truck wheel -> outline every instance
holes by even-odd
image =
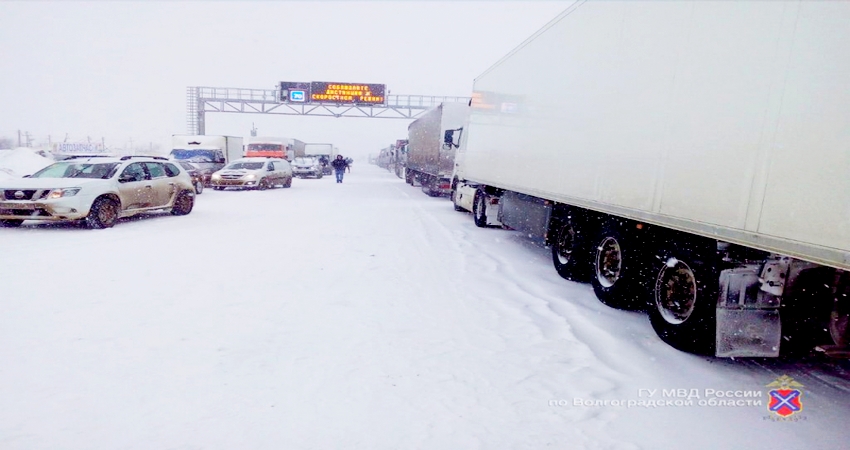
[[[22,225],[23,221],[24,220],[14,219],[3,219],[5,220],[0,220],[0,226],[10,228],[20,227]]]
[[[716,321],[716,299],[719,282],[719,277],[711,250],[679,249],[667,252],[657,275],[648,311],[651,324],[659,337],[673,347],[686,352],[707,355],[715,355]]]
[[[457,193],[456,188],[451,191],[451,201],[453,205],[454,210],[459,212],[463,212],[466,210],[465,209],[456,204],[456,197]]]
[[[409,185],[413,186],[414,184],[414,180],[415,172],[411,170],[407,169],[405,173],[405,180]]]
[[[193,209],[195,197],[192,195],[191,191],[182,191],[177,197],[174,201],[171,211],[172,215],[180,216],[189,214]]]
[[[620,224],[616,222],[610,222],[604,225],[593,242],[595,246],[591,247],[592,261],[591,284],[598,299],[608,306],[619,309],[634,310],[642,308],[646,303],[646,287],[640,283],[640,258],[634,238],[628,235]]]
[[[93,203],[89,213],[84,220],[87,228],[92,229],[102,229],[112,227],[118,219],[120,207],[116,201],[108,197],[98,197]]]
[[[553,264],[558,274],[566,280],[585,282],[588,278],[589,251],[587,247],[586,231],[571,217],[564,217],[553,224],[552,231],[554,238],[552,245],[552,254]]]
[[[473,217],[475,225],[479,227],[487,227],[486,206],[487,198],[484,192],[481,189],[477,190],[474,198],[473,207]]]

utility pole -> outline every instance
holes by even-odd
[[[17,130],[18,138],[17,143],[17,147],[21,147],[21,130]]]

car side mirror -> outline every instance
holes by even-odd
[[[273,167],[269,167],[268,166],[267,171],[274,171],[274,168]]]
[[[226,162],[225,158],[220,158],[216,160],[216,163],[221,164],[225,164]]]
[[[131,174],[122,174],[121,176],[120,174],[118,181],[123,183],[125,182],[129,182],[134,181],[137,179]]]
[[[21,178],[29,178],[32,176],[30,175],[25,175]]]

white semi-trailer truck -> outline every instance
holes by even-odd
[[[460,130],[468,118],[469,110],[469,105],[465,103],[445,102],[428,111],[408,126],[408,137],[405,154],[403,159],[405,180],[412,186],[418,181],[426,193],[432,196],[450,194],[450,181],[453,169],[456,146],[451,142],[444,142],[445,131]],[[396,155],[404,147],[397,144]]]
[[[847,82],[850,68],[850,2],[650,2],[578,1],[475,80],[471,112],[456,158],[452,197],[456,208],[470,210],[477,226],[499,226],[546,238],[557,273],[567,279],[591,282],[598,299],[612,307],[646,309],[658,337],[680,350],[722,356],[772,357],[784,352],[821,350],[833,355],[846,355],[850,341],[850,91]]]

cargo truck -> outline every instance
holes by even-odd
[[[170,159],[193,163],[198,167],[206,186],[209,186],[210,176],[215,172],[221,169],[231,161],[243,157],[243,141],[242,137],[205,135],[172,135],[172,149],[170,153]]]
[[[322,163],[323,175],[329,175],[333,172],[330,163],[336,156],[338,149],[331,144],[323,143],[305,143],[305,156],[313,156],[319,158]]]
[[[420,183],[424,192],[432,196],[447,195],[451,192],[450,185],[456,147],[450,142],[444,142],[445,133],[449,130],[458,130],[463,127],[469,113],[469,105],[465,103],[450,103],[446,102],[428,111],[408,126],[408,138],[404,160],[405,164],[404,170],[405,180],[412,185]]]
[[[291,162],[296,157],[301,157],[305,156],[305,143],[299,140],[283,137],[260,137],[254,136],[249,138],[244,153],[244,157],[266,157],[286,159]]]
[[[725,357],[767,357],[817,350],[847,357],[850,340],[850,94],[846,84],[850,66],[850,2],[577,2],[475,80],[470,117],[462,135],[452,182],[454,208],[471,211],[476,226],[503,227],[541,238],[551,249],[554,268],[565,279],[590,282],[598,299],[613,307],[645,310],[658,337],[679,350]]]

